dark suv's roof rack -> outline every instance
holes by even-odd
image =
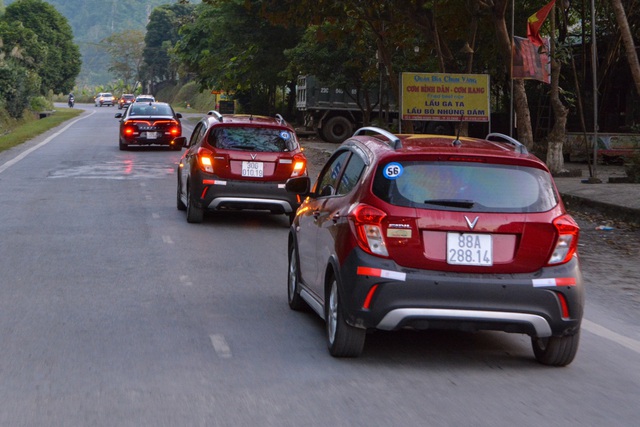
[[[209,110],[211,111],[208,111],[207,115],[211,115],[216,117],[216,118],[219,122],[223,122],[223,116],[218,111],[214,110]]]
[[[388,141],[390,146],[395,150],[402,148],[402,144],[401,140],[397,136],[390,132],[376,127],[363,127],[355,131],[353,136],[364,135],[368,132],[376,133],[385,137]]]
[[[519,141],[507,135],[500,133],[491,133],[486,136],[486,140],[495,142],[508,143],[515,147],[515,151],[521,154],[528,154],[528,150],[527,150],[526,146]]]

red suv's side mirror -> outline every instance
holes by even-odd
[[[181,136],[174,139],[174,144],[177,146],[184,147],[188,147],[188,141],[186,137],[182,136]]]
[[[309,194],[311,185],[310,177],[297,177],[288,179],[285,185],[286,191],[293,193],[298,194],[304,197]]]

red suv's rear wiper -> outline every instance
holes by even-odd
[[[471,209],[475,204],[475,202],[468,200],[446,199],[433,199],[431,200],[425,200],[424,203],[427,204],[452,207],[464,208]]]
[[[252,151],[256,149],[256,146],[254,145],[243,145],[237,144],[239,145],[232,145],[226,148],[230,149],[243,150],[247,150]]]

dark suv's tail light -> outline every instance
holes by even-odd
[[[379,256],[388,256],[388,252],[386,246],[382,229],[382,220],[386,217],[386,213],[381,210],[365,204],[359,204],[349,213],[349,218],[354,227],[358,245],[368,253]]]
[[[579,227],[573,218],[567,214],[554,219],[553,223],[557,231],[558,235],[554,249],[548,263],[550,265],[556,265],[563,264],[571,260],[577,249],[579,234]]]

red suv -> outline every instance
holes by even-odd
[[[362,352],[367,330],[427,329],[434,328],[469,331],[490,330],[529,334],[536,359],[543,364],[562,366],[569,364],[577,352],[584,301],[584,292],[577,251],[579,228],[565,210],[547,166],[516,140],[501,134],[489,134],[486,139],[463,138],[435,135],[395,135],[377,128],[361,128],[335,151],[323,168],[311,192],[309,178],[290,179],[286,189],[307,196],[297,212],[289,234],[288,300],[291,308],[298,311],[308,305],[325,320],[329,351],[336,357],[356,357]]]
[[[294,128],[279,115],[272,117],[248,115],[222,115],[216,111],[210,111],[196,126],[189,140],[180,137],[179,142],[187,148],[181,159],[177,172],[177,208],[186,211],[188,223],[202,223],[204,211],[255,210],[265,210],[275,214],[286,214],[292,220],[300,203],[298,195],[284,189],[288,178],[307,176],[307,161],[298,142]]]

